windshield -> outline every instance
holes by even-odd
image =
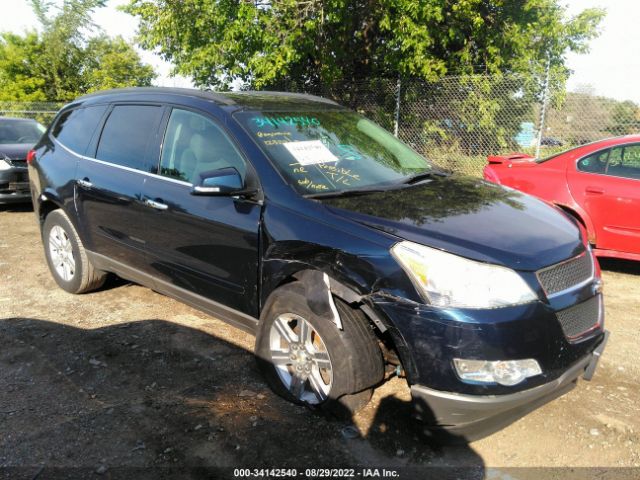
[[[46,129],[41,125],[35,121],[23,120],[0,120],[0,144],[23,144],[36,143],[40,138]]]
[[[352,190],[373,189],[400,183],[405,179],[420,172],[431,170],[431,164],[425,159],[378,125],[355,113],[345,110],[326,110],[302,112],[241,112],[234,115],[267,154],[287,181],[301,194],[319,194]]]

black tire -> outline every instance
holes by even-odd
[[[107,275],[106,273],[95,269],[88,259],[85,250],[76,230],[67,216],[62,210],[58,209],[49,213],[45,219],[42,229],[42,238],[46,257],[49,268],[54,279],[61,288],[70,293],[78,294],[88,292],[101,287],[105,282]],[[54,227],[60,227],[66,235],[71,246],[71,252],[75,266],[69,279],[65,279],[57,270],[51,252],[50,239],[51,232]]]
[[[292,395],[285,385],[272,361],[270,342],[271,329],[278,316],[285,314],[294,314],[304,318],[320,337],[330,358],[333,374],[333,380],[326,399],[310,405],[327,411],[340,418],[347,418],[369,402],[373,387],[382,381],[384,376],[384,364],[382,354],[370,325],[363,313],[350,307],[339,299],[335,299],[336,307],[341,319],[343,330],[339,330],[332,320],[315,315],[309,307],[304,294],[304,286],[297,281],[283,286],[272,293],[266,303],[262,314],[256,341],[255,352],[259,367],[271,388],[279,395],[295,404],[310,404]]]

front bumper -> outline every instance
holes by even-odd
[[[0,204],[30,202],[31,198],[27,169],[20,167],[0,171]]]
[[[419,385],[411,386],[411,392],[416,408],[422,420],[448,436],[468,441],[472,441],[494,433],[530,412],[564,394],[575,387],[578,378],[582,375],[584,379],[590,380],[594,373],[599,359],[605,347],[610,332],[605,332],[603,339],[593,352],[577,361],[565,372],[554,380],[527,390],[501,395],[465,395],[435,390]]]
[[[28,203],[32,201],[30,192],[12,192],[8,193],[4,192],[0,194],[0,204],[21,203]]]

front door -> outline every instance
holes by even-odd
[[[244,178],[247,168],[246,161],[220,126],[208,117],[191,111],[174,108],[170,115],[161,153],[159,175],[148,177],[143,190],[143,202],[148,206],[144,224],[149,267],[154,276],[161,281],[253,316],[258,314],[257,290],[259,247],[258,236],[261,213],[260,205],[232,197],[191,195],[192,184],[202,172],[228,167],[235,167]]]

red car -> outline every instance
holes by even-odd
[[[526,154],[514,154],[503,156],[490,156],[484,170],[484,179],[511,187],[536,196],[561,208],[579,220],[586,228],[590,242],[595,248],[596,255],[640,261],[640,134],[608,139],[581,146],[538,161]]]

